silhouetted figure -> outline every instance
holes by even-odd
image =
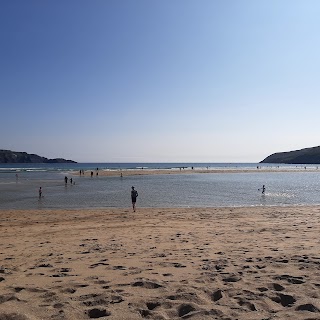
[[[265,191],[266,189],[264,184],[260,190],[259,188],[258,191],[260,191],[261,190],[263,195],[265,194]]]
[[[133,210],[135,213],[136,209],[136,200],[138,196],[138,192],[134,189],[134,186],[132,186],[131,197]]]

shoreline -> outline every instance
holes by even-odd
[[[56,319],[67,320],[99,318],[136,320],[142,318],[153,319],[260,319],[265,318],[282,319],[286,318],[295,319],[317,318],[320,308],[319,240],[320,224],[320,206],[298,206],[276,207],[164,208],[138,208],[135,214],[128,208],[48,210],[0,210],[0,318],[25,320]]]
[[[92,171],[94,176],[102,176],[119,176],[123,175],[123,177],[127,176],[148,175],[162,175],[197,174],[216,174],[220,173],[224,174],[231,173],[291,173],[295,172],[314,173],[320,172],[318,169],[311,168],[307,169],[299,168],[290,169],[280,168],[272,168],[268,169],[264,168],[260,169],[227,169],[183,169],[182,170],[176,169],[109,169],[89,170],[85,170],[81,176],[90,176]],[[74,171],[68,171],[68,174],[75,176],[80,176],[79,171],[72,170]]]

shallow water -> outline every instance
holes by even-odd
[[[64,175],[72,176],[62,170],[44,170],[40,171],[35,169],[30,171],[20,171],[17,181],[14,172],[4,172],[0,174],[0,209],[70,208],[92,208],[115,207],[127,207],[131,206],[130,192],[132,184],[139,191],[137,206],[144,207],[205,207],[238,206],[313,205],[320,204],[320,172],[294,172],[263,172],[237,173],[202,173],[170,175],[146,175],[119,177],[73,177],[76,185],[64,184]],[[38,190],[41,185],[44,197],[39,201],[38,197]],[[264,196],[257,190],[266,184],[266,192]]]

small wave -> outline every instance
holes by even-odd
[[[270,197],[285,198],[294,198],[295,196],[294,194],[284,193],[266,193],[265,195]]]

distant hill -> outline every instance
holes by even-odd
[[[50,159],[34,154],[29,154],[25,152],[19,152],[7,150],[1,150],[0,148],[0,163],[76,163],[75,161],[63,159],[61,158]]]
[[[260,162],[261,163],[275,163],[298,164],[320,164],[320,146],[316,146],[318,147],[306,148],[304,149],[287,152],[283,152],[275,153],[269,156]]]

